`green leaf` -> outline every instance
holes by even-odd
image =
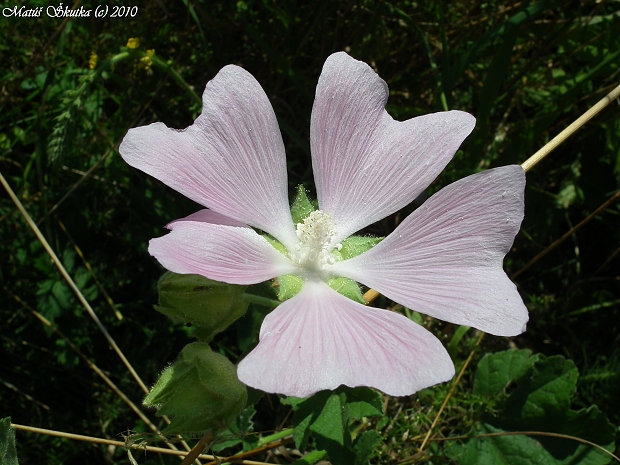
[[[346,388],[345,391],[347,395],[345,407],[347,415],[351,418],[360,420],[364,417],[379,416],[383,416],[383,397],[378,391],[365,387],[359,387],[355,388]]]
[[[327,452],[323,450],[316,450],[309,453],[305,456],[295,461],[290,465],[312,465],[320,461],[327,456]]]
[[[313,419],[312,415],[308,415],[299,421],[295,426],[293,433],[293,438],[296,445],[299,450],[303,452],[305,450],[311,431],[309,428],[311,423]]]
[[[505,465],[551,465],[555,462],[549,461],[549,454],[538,444],[536,440],[524,435],[517,435],[513,436],[501,436],[485,438],[472,438],[467,444],[463,453],[456,457],[461,465],[477,465],[482,464]],[[503,431],[490,425],[486,424],[475,434],[484,434],[500,432]]]
[[[210,447],[214,452],[218,452],[227,448],[243,443],[243,449],[244,451],[252,449],[258,444],[259,439],[257,435],[253,434],[248,434],[253,432],[253,423],[252,419],[256,412],[254,405],[251,405],[238,415],[228,429],[222,432],[221,437],[229,438]]]
[[[554,442],[560,442],[573,452],[555,450],[553,454],[543,443],[551,439],[540,436],[530,436],[518,434],[512,435],[487,437],[470,439],[460,454],[450,454],[462,465],[477,465],[482,464],[505,465],[602,465],[610,462],[611,457],[603,452],[588,445],[567,438],[553,438]],[[502,433],[504,431],[485,423],[476,434]]]
[[[331,393],[327,391],[322,391],[306,399],[293,397],[282,398],[280,402],[284,405],[292,405],[294,412],[292,423],[294,427],[293,433],[293,437],[297,448],[303,452],[311,432],[310,427],[327,401]]]
[[[17,453],[16,452],[15,430],[10,427],[11,423],[11,417],[7,417],[0,420],[0,465],[18,465]]]
[[[291,207],[291,214],[294,224],[302,223],[312,212],[316,210],[316,209],[307,197],[307,193],[303,185],[299,185],[297,189],[297,194],[295,199]]]
[[[496,403],[494,407],[498,412],[495,417],[487,417],[487,422],[476,434],[503,432],[536,431],[550,432],[585,439],[613,450],[615,429],[596,406],[576,411],[570,409],[571,397],[575,391],[578,373],[574,363],[561,356],[545,357],[541,355],[533,355],[527,350],[511,350],[485,356],[479,364],[474,380],[474,394],[488,397],[489,401],[501,394],[506,394],[506,388],[512,384],[517,385],[504,400]],[[456,459],[463,465],[482,463],[517,465],[525,464],[566,465],[575,463],[593,465],[608,463],[610,457],[601,451],[572,439],[544,436],[528,437],[518,434],[468,440],[464,447],[452,446],[446,449],[447,454]]]
[[[377,431],[369,430],[361,434],[354,442],[353,449],[355,451],[356,455],[355,465],[368,465],[374,450],[382,440],[384,438]]]
[[[529,425],[538,429],[550,423],[556,423],[570,407],[570,398],[576,387],[578,372],[573,362],[561,356],[553,356],[539,359],[525,377],[520,378],[518,386],[508,399],[504,416],[510,419],[519,419],[519,426]]]
[[[295,412],[293,418],[294,431],[293,437],[298,448],[303,451],[311,433],[318,449],[325,449],[328,453],[331,462],[335,465],[346,465],[357,463],[356,456],[361,457],[359,463],[364,463],[374,447],[374,440],[370,435],[359,442],[358,449],[353,448],[349,424],[352,418],[359,419],[363,417],[383,415],[382,410],[382,395],[376,391],[366,387],[351,388],[342,385],[334,392],[322,391],[307,399],[302,399],[291,397],[280,399],[284,405],[291,405]]]
[[[155,306],[156,310],[176,320],[191,324],[195,327],[194,334],[200,341],[208,342],[218,333],[224,330],[237,319],[246,313],[249,303],[242,297],[246,287],[218,282],[206,278],[199,275],[183,275],[167,272],[158,281],[159,305]]]
[[[330,461],[333,465],[349,465],[355,461],[355,455],[351,448],[351,439],[348,427],[348,419],[345,412],[344,405],[346,397],[344,393],[340,394],[334,393],[327,400],[322,410],[314,422],[310,425],[310,429],[314,434],[317,448],[327,450]]]
[[[593,405],[588,408],[577,411],[569,410],[558,431],[560,433],[581,438],[600,445],[604,445],[613,450],[613,446],[617,429],[607,419],[597,406]],[[578,444],[560,440],[553,438],[543,438],[546,447],[553,452],[564,455],[575,454]]]
[[[474,380],[473,393],[476,395],[482,395],[492,397],[503,393],[508,384],[518,379],[526,374],[533,366],[538,359],[538,355],[531,356],[531,350],[511,350],[485,355],[479,363],[477,369]]]

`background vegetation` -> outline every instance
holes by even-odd
[[[118,155],[118,145],[129,128],[158,121],[177,128],[187,127],[200,112],[199,96],[207,83],[225,64],[239,64],[256,76],[274,105],[286,143],[291,194],[300,182],[313,190],[308,135],[315,86],[325,58],[340,49],[372,65],[391,88],[388,110],[397,120],[444,109],[462,109],[477,116],[477,128],[428,194],[463,176],[489,167],[522,162],[620,82],[620,3],[616,0],[463,1],[355,0],[279,1],[163,0],[141,4],[134,18],[71,18],[8,18],[0,20],[0,169],[89,302],[145,382],[150,385],[191,339],[186,329],[152,310],[157,300],[156,283],[163,270],[146,251],[148,239],[163,234],[166,222],[197,210],[195,204],[151,178],[127,166]],[[459,370],[473,349],[473,358],[434,429],[434,438],[474,435],[484,431],[556,430],[555,422],[597,417],[587,429],[567,432],[612,448],[620,425],[620,207],[614,202],[537,263],[526,269],[528,262],[618,192],[620,179],[620,117],[615,102],[527,175],[525,222],[505,263],[531,312],[528,331],[517,338],[480,337],[474,332],[425,318],[421,321],[447,344]],[[77,300],[7,194],[0,197],[0,413],[15,423],[115,439],[123,430],[146,430],[142,422],[65,341],[32,314],[32,308],[49,320],[138,404],[144,395]],[[575,449],[536,461],[516,462],[505,453],[501,462],[480,454],[493,448],[485,440],[431,441],[422,454],[417,452],[452,384],[447,383],[406,398],[383,398],[384,416],[352,421],[353,434],[375,430],[382,439],[368,454],[372,463],[605,463],[610,458]],[[19,463],[128,463],[123,450],[18,432]],[[547,407],[554,419],[529,415],[522,408],[538,377],[552,372],[572,379]],[[261,432],[291,425],[290,406],[281,406],[276,395],[265,395],[256,406],[257,414],[245,426]],[[239,345],[256,324],[248,315],[215,339],[214,347],[235,361],[242,351]],[[364,231],[384,236],[415,207],[411,206]],[[503,365],[515,363],[522,371],[484,377],[493,359],[480,360],[489,352]],[[140,463],[177,463],[174,459],[134,453]],[[29,9],[51,3],[34,0],[24,3]],[[126,48],[129,38],[139,38],[138,48]],[[393,303],[381,298],[375,304],[390,308]],[[93,2],[81,2],[85,10],[98,6]],[[532,351],[503,354],[508,348]],[[498,389],[480,379],[495,379]],[[545,441],[519,436],[517,441]]]

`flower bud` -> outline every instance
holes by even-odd
[[[188,345],[182,350],[178,360],[164,370],[157,382],[143,402],[145,406],[158,408],[157,416],[167,415],[172,418],[172,423],[162,432],[166,434],[193,433],[202,434],[210,429],[214,433],[225,430],[246,406],[247,398],[247,390],[245,385],[238,380],[236,368],[226,357],[211,350],[207,343],[195,342]]]
[[[245,314],[250,303],[242,297],[246,287],[218,282],[206,278],[199,275],[183,275],[167,272],[158,281],[159,305],[155,306],[156,310],[184,323],[191,323],[195,328],[194,336],[204,342],[209,342],[218,333],[224,330],[237,319]]]

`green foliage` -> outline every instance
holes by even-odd
[[[146,2],[135,17],[109,18],[3,18],[0,25],[0,169],[105,325],[145,381],[155,379],[187,342],[187,331],[150,310],[157,299],[155,284],[163,271],[147,252],[148,239],[163,234],[162,226],[197,209],[194,203],[124,164],[116,149],[129,128],[161,121],[174,128],[186,128],[201,110],[200,93],[221,67],[235,62],[256,76],[275,108],[286,148],[291,198],[303,184],[313,196],[309,141],[309,124],[316,82],[326,56],[341,49],[373,66],[390,87],[387,111],[399,120],[442,109],[462,109],[477,116],[477,128],[425,196],[465,175],[489,167],[522,162],[618,84],[620,37],[616,2],[582,2],[555,0],[528,2],[370,0],[305,2],[188,0],[174,7],[164,2]],[[527,333],[513,342],[537,355],[518,355],[486,374],[493,382],[470,381],[466,372],[435,429],[448,436],[518,427],[555,428],[564,411],[565,427],[577,436],[589,438],[585,426],[604,431],[596,405],[613,424],[620,425],[618,334],[620,330],[619,264],[620,212],[617,201],[540,261],[518,276],[516,282],[531,312]],[[79,304],[7,195],[0,197],[0,327],[0,410],[27,424],[90,435],[114,437],[129,428],[144,432],[145,426],[53,330],[43,326],[27,309],[34,308],[54,323],[134,401],[143,395]],[[509,276],[521,270],[532,258],[598,208],[620,187],[620,117],[612,104],[527,175],[526,214],[522,229],[504,264]],[[370,456],[373,463],[391,463],[417,456],[420,433],[428,430],[450,386],[442,384],[406,399],[385,399],[389,415],[369,424],[355,419],[348,452],[364,458],[379,434],[386,439]],[[120,450],[112,454],[105,448],[31,434],[21,436],[16,449],[23,463],[107,463],[127,460]],[[274,292],[267,284],[261,290],[265,303],[252,303],[243,317],[211,339],[213,350],[234,360],[252,348]],[[442,338],[458,368],[476,344],[473,333],[403,310]],[[251,418],[257,430],[271,430],[287,424],[288,410],[266,395]],[[491,455],[502,444],[506,453],[552,443],[543,437],[513,436],[475,441]],[[360,241],[389,234],[424,198],[361,232]],[[431,442],[420,462],[449,463],[441,445]],[[493,352],[508,347],[502,339],[486,337],[482,349]],[[306,464],[323,460],[326,454],[309,441]],[[572,359],[582,374],[572,386],[573,367],[551,357],[560,354]],[[179,463],[176,459],[148,455],[140,463]],[[147,49],[156,50],[148,70],[142,62]],[[125,48],[130,36],[142,39],[138,49]],[[600,460],[590,449],[582,449],[584,460]],[[31,0],[27,6],[48,8],[49,2]],[[92,52],[99,56],[94,70],[88,67]],[[381,297],[377,305],[392,307],[391,301]],[[354,256],[348,245],[345,240],[342,253]],[[536,416],[536,406],[542,406],[545,416]]]
[[[225,440],[211,446],[211,449],[215,452],[219,452],[225,449],[241,444],[244,452],[254,448],[258,445],[259,439],[257,435],[252,434],[254,425],[252,418],[256,413],[256,409],[252,403],[236,417],[228,429],[224,430],[221,435]]]
[[[575,411],[570,408],[577,382],[578,372],[573,362],[560,356],[546,357],[542,355],[532,355],[530,350],[511,350],[487,355],[481,361],[476,372],[473,393],[486,398],[485,402],[494,412],[485,418],[484,422],[473,436],[500,433],[490,437],[473,437],[462,447],[454,447],[450,453],[462,464],[494,463],[510,465],[527,464],[554,465],[576,463],[595,465],[609,463],[612,457],[588,445],[566,438],[520,433],[524,432],[549,432],[588,440],[614,451],[615,428],[595,406]],[[520,434],[501,435],[512,431]]]
[[[15,442],[15,430],[10,427],[11,423],[10,417],[0,419],[0,465],[18,465],[18,461],[17,456]]]
[[[228,428],[245,407],[248,395],[245,385],[238,380],[235,367],[226,357],[212,351],[206,343],[196,342],[187,345],[181,353],[178,360],[163,371],[157,382],[143,401],[144,405],[158,408],[157,416],[167,415],[172,418],[172,422],[163,432],[167,434],[190,433],[203,433],[207,431],[218,433]]]
[[[293,436],[296,446],[303,451],[312,437],[318,449],[327,451],[330,461],[335,465],[357,464],[362,465],[367,463],[377,443],[377,435],[370,431],[362,434],[353,440],[350,430],[350,425],[353,420],[361,420],[365,417],[383,416],[381,394],[368,388],[352,388],[340,387],[335,392],[323,391],[307,399],[301,399],[290,397],[282,400],[283,404],[292,406],[294,411],[293,421],[294,429]]]

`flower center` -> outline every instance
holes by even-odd
[[[341,249],[342,244],[333,244],[333,239],[336,235],[336,233],[332,219],[331,214],[318,210],[313,212],[301,223],[298,222],[296,232],[299,242],[290,253],[293,263],[304,270],[313,274],[324,274],[325,265],[333,264],[336,261],[331,252],[334,248]]]

